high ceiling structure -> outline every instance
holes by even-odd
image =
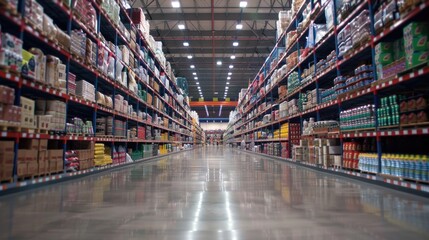
[[[129,3],[134,7],[140,7],[144,9],[147,18],[150,22],[152,36],[158,41],[162,41],[164,53],[178,77],[184,77],[188,80],[190,100],[195,101],[202,97],[207,100],[211,100],[215,97],[222,99],[226,97],[236,100],[240,89],[247,88],[249,81],[252,81],[275,44],[276,40],[276,22],[278,18],[278,11],[290,9],[291,0],[250,0],[246,1],[234,0],[133,0]],[[223,113],[215,112],[209,117],[227,117],[231,108],[223,108]],[[205,117],[206,113],[205,109],[197,108],[200,116]]]

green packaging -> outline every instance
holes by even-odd
[[[424,22],[412,22],[403,28],[403,33],[405,37],[409,36],[428,35],[429,31],[428,32],[429,26],[428,28],[429,24]]]
[[[427,51],[423,51],[425,52],[414,52],[406,55],[406,66],[407,68],[411,68],[416,66],[427,62],[428,60],[429,52]]]
[[[429,48],[428,36],[426,35],[418,35],[420,36],[409,37],[405,37],[404,40],[405,51],[409,52],[410,51],[414,51],[412,52],[419,51],[427,51]]]
[[[393,52],[393,48],[394,44],[393,42],[379,42],[375,47],[375,52],[376,54],[389,53]]]
[[[381,65],[384,66],[390,64],[394,61],[393,54],[394,53],[381,53],[376,55],[376,61],[377,65]]]

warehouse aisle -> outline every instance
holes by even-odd
[[[429,200],[358,182],[316,172],[311,170],[222,147],[207,147],[170,156],[124,169],[118,170],[0,198],[0,239],[134,239],[307,239],[429,239]]]

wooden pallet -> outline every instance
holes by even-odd
[[[0,184],[4,184],[11,183],[13,182],[13,178],[11,177],[12,178],[2,179],[0,180]]]
[[[17,132],[20,125],[20,123],[18,122],[12,122],[0,120],[0,130],[3,131],[12,131]]]
[[[420,127],[429,126],[429,122],[421,122],[423,123],[419,123],[403,124],[398,127],[402,130],[403,129],[409,128],[413,128]]]

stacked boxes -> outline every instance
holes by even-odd
[[[367,105],[343,111],[340,112],[340,129],[343,131],[355,130],[364,128],[374,128],[375,126],[375,105]]]
[[[297,72],[292,72],[289,76],[287,82],[287,87],[288,93],[290,93],[292,92],[300,86],[300,84],[299,77]]]
[[[33,176],[38,175],[38,160],[39,140],[37,139],[22,139],[19,144],[19,147],[17,155],[17,173],[18,177],[22,177]]]
[[[20,98],[21,104],[21,127],[26,128],[33,129],[37,128],[37,125],[36,120],[34,115],[35,109],[35,103],[33,100],[23,97]]]
[[[22,49],[23,41],[18,38],[10,34],[6,33],[1,33],[0,57],[0,65],[10,67],[10,69],[14,71],[19,72],[21,71],[22,61]]]
[[[0,122],[10,123],[14,123],[16,124],[21,122],[21,107],[13,105],[13,104],[15,97],[15,90],[6,86],[1,86],[0,84]]]
[[[38,128],[41,129],[59,131],[64,131],[66,124],[66,103],[61,101],[53,100],[36,100],[36,113],[38,121]]]
[[[315,159],[315,163],[321,165],[325,167],[330,167],[334,165],[334,160],[336,156],[341,156],[341,147],[339,142],[338,139],[315,138],[314,140],[315,156],[314,154]]]
[[[92,102],[95,102],[95,90],[94,85],[84,80],[81,80],[76,82],[76,95],[83,97],[83,98]]]
[[[289,123],[289,133],[290,143],[294,145],[298,145],[300,144],[301,134],[301,127],[299,123]]]
[[[343,145],[343,166],[344,168],[353,169],[358,169],[359,163],[359,154],[361,150],[361,145],[355,142],[344,142]]]
[[[69,94],[76,95],[76,75],[70,72],[69,73],[69,77],[67,85],[68,91]]]
[[[403,28],[404,41],[404,45],[406,56],[406,67],[411,68],[426,62],[428,61],[429,51],[429,43],[428,39],[429,33],[429,24],[420,22],[412,22]]]
[[[377,70],[377,74],[379,79],[385,79],[395,75],[400,72],[404,71],[406,67],[406,62],[404,58],[405,54],[404,44],[403,37],[393,42],[382,42],[378,43],[375,47],[375,61]]]
[[[48,149],[47,151],[48,145],[48,140],[44,139],[40,139],[39,141],[38,150],[38,156],[37,160],[38,164],[38,174],[41,175],[49,173],[49,168]]]
[[[14,141],[0,141],[0,181],[9,180],[12,178],[13,171],[14,153],[14,149],[15,145]]]
[[[44,15],[43,11],[43,7],[35,0],[26,0],[25,3],[25,17],[27,22],[35,29],[39,31],[43,31],[43,15]]]
[[[71,45],[70,49],[71,53],[81,59],[85,59],[86,55],[86,35],[82,30],[78,30],[74,29],[71,33]]]

